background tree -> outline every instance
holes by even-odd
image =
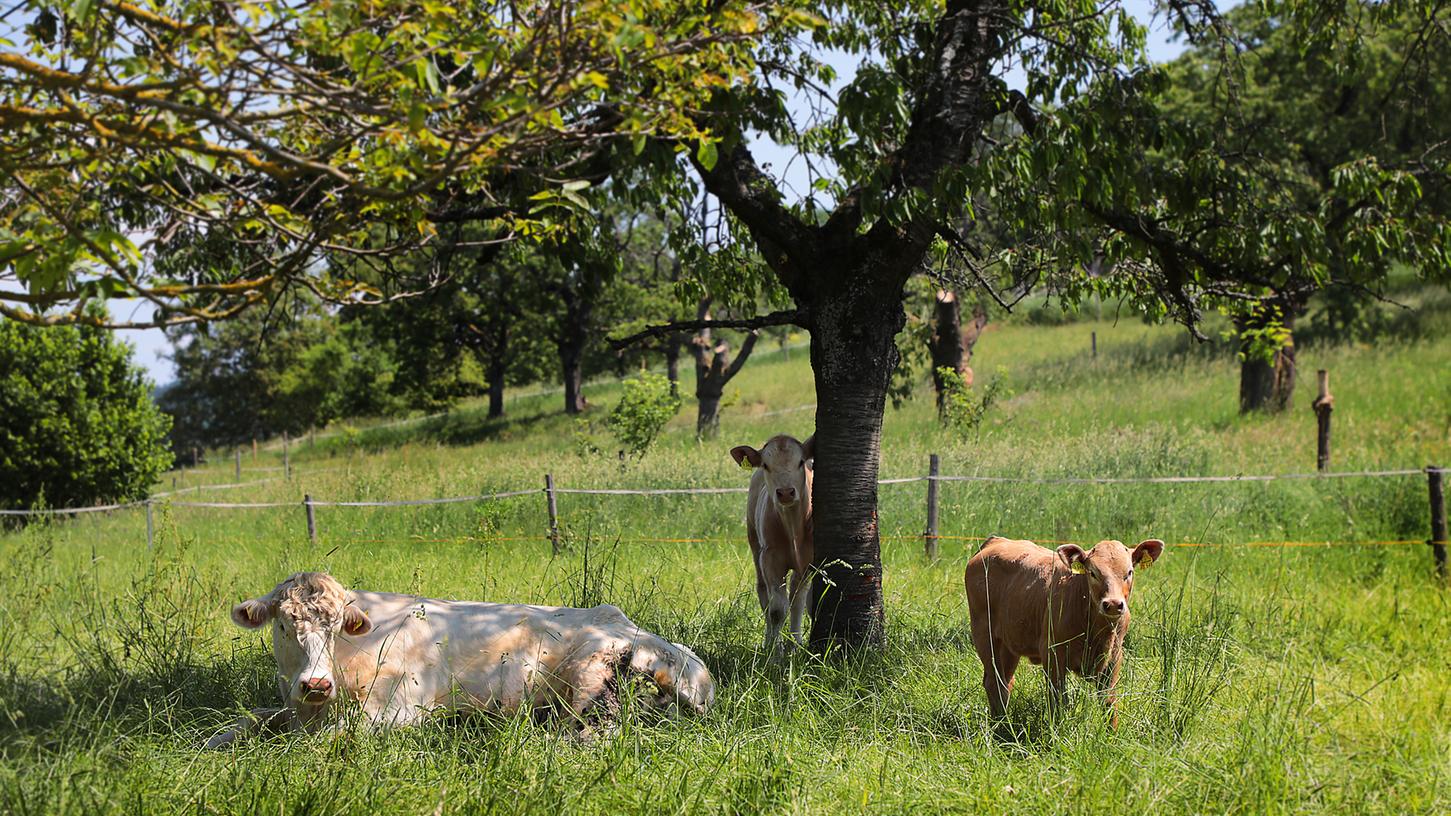
[[[176,368],[176,380],[158,394],[158,405],[175,419],[171,434],[173,450],[184,451],[197,447],[232,446],[285,433],[298,434],[345,416],[385,415],[403,410],[408,404],[396,389],[400,367],[393,357],[391,344],[372,335],[363,324],[343,323],[310,298],[292,298],[268,312],[254,310],[226,322],[176,325],[167,330],[174,349],[169,358]]]
[[[835,3],[810,43],[768,36],[759,61],[761,82],[721,91],[700,118],[714,138],[699,142],[690,162],[705,188],[746,228],[772,273],[789,292],[796,309],[718,326],[753,327],[790,322],[810,329],[817,398],[816,551],[813,645],[873,643],[883,632],[880,549],[876,519],[876,484],[883,405],[898,353],[894,339],[903,326],[904,284],[939,242],[956,252],[973,279],[1018,292],[1025,280],[1044,279],[1070,303],[1092,294],[1115,294],[1152,317],[1177,319],[1199,335],[1203,308],[1259,302],[1264,257],[1288,259],[1273,268],[1322,267],[1327,251],[1320,219],[1272,219],[1227,223],[1204,200],[1241,192],[1252,174],[1245,168],[1222,174],[1213,139],[1184,126],[1161,104],[1167,76],[1143,62],[1143,29],[1112,2],[949,0],[943,8],[891,3]],[[1365,163],[1337,168],[1336,191],[1350,202],[1385,201],[1384,207],[1351,207],[1352,219],[1332,210],[1327,222],[1348,225],[1337,250],[1352,257],[1445,258],[1442,248],[1427,249],[1427,236],[1445,231],[1439,224],[1399,220],[1420,200],[1413,173]],[[801,152],[808,165],[836,168],[812,183],[813,195],[791,205],[748,146],[755,131]],[[1332,51],[1320,33],[1372,6],[1343,8],[1293,0],[1277,4],[1275,14],[1306,47]],[[1013,244],[981,251],[958,231],[975,193],[997,200]],[[816,47],[848,53],[860,59],[854,78],[834,96],[825,89],[835,77]],[[1218,18],[1211,6],[1171,5],[1170,13],[1198,38]],[[818,117],[804,124],[790,117],[776,87],[811,96]],[[1011,115],[1017,134],[1005,139],[993,120]],[[1022,69],[1022,87],[1008,86],[1008,66]],[[1203,251],[1207,234],[1223,242],[1212,255]],[[995,148],[983,156],[974,150],[986,140]]]
[[[151,401],[151,385],[131,359],[131,349],[109,333],[88,327],[39,328],[0,318],[0,462],[0,508],[25,509],[41,505],[56,507],[117,503],[143,498],[172,460],[164,441],[170,423]]]
[[[1346,304],[1385,296],[1391,266],[1404,263],[1425,280],[1451,280],[1447,162],[1451,153],[1444,126],[1451,109],[1451,13],[1443,4],[1279,2],[1238,7],[1221,18],[1208,7],[1186,7],[1176,21],[1194,45],[1170,66],[1124,78],[1107,78],[1069,105],[1041,116],[1021,107],[1020,125],[1034,136],[992,152],[1002,176],[1031,166],[1035,182],[1006,188],[1000,200],[1016,237],[1045,257],[1100,260],[1109,272],[1088,286],[1139,281],[1127,290],[1152,315],[1168,315],[1193,327],[1205,310],[1219,310],[1232,318],[1241,340],[1241,410],[1278,409],[1288,404],[1295,382],[1293,328],[1312,296],[1331,290]],[[1136,167],[1137,178],[1107,179],[1099,169],[1109,160]],[[1090,126],[1083,118],[1090,110],[1118,112]]]

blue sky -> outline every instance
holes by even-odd
[[[159,384],[167,383],[174,378],[173,366],[161,356],[170,351],[170,346],[160,329],[121,330],[117,333],[136,348],[136,361],[145,368],[152,379]],[[1123,0],[1124,8],[1140,20],[1149,23],[1148,54],[1153,61],[1166,61],[1174,58],[1184,49],[1184,43],[1170,41],[1170,31],[1162,19],[1153,22],[1154,3],[1150,0]],[[793,166],[788,153],[777,146],[759,143],[754,149],[761,161],[779,170]],[[139,301],[124,301],[112,305],[113,315],[128,319],[134,314],[138,319],[150,315],[149,305]],[[854,73],[852,65],[838,65],[842,84]],[[806,189],[803,180],[791,178],[796,172],[787,171],[788,183],[795,180],[797,189]]]

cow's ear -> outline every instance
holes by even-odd
[[[1161,539],[1149,539],[1141,542],[1134,549],[1132,553],[1133,564],[1137,567],[1148,567],[1162,555],[1165,544]]]
[[[342,627],[344,632],[351,636],[360,636],[368,634],[372,630],[373,625],[369,617],[358,606],[350,604],[344,608]]]
[[[271,617],[272,611],[271,606],[266,599],[251,599],[240,603],[234,606],[231,611],[231,617],[238,626],[249,629],[256,629],[266,624]]]
[[[759,451],[747,445],[741,445],[731,449],[730,454],[737,464],[744,468],[751,468],[760,467],[761,463],[761,455]]]
[[[802,444],[804,458],[809,461],[814,460],[815,456],[815,438],[813,433]]]
[[[1063,544],[1056,549],[1057,557],[1074,573],[1085,573],[1087,569],[1085,564],[1086,554],[1082,548],[1074,544]]]

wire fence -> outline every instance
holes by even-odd
[[[555,485],[552,475],[546,475],[545,486],[460,496],[386,500],[327,500],[304,495],[301,501],[222,502],[185,500],[185,494],[207,490],[232,489],[272,483],[291,477],[279,477],[231,484],[203,485],[155,494],[145,500],[88,507],[0,510],[1,516],[66,516],[144,508],[146,512],[148,548],[154,545],[153,505],[161,503],[174,507],[232,510],[301,507],[305,510],[309,539],[315,543],[319,535],[314,508],[400,508],[484,502],[544,494],[550,518],[547,536],[464,536],[453,538],[408,537],[410,541],[438,543],[520,541],[549,541],[556,552],[562,547],[556,499],[557,495],[670,497],[674,496],[740,494],[749,493],[748,487],[613,488],[569,487]],[[1240,483],[1355,478],[1398,478],[1423,476],[1428,479],[1431,522],[1429,539],[1339,541],[1327,540],[1234,542],[1234,546],[1277,547],[1385,546],[1426,543],[1432,545],[1438,570],[1445,572],[1447,538],[1443,478],[1448,469],[1438,467],[1303,473],[1125,477],[1068,477],[948,475],[937,474],[938,460],[934,454],[929,475],[880,479],[877,484],[890,487],[927,482],[927,525],[922,535],[880,535],[881,540],[922,540],[928,556],[935,558],[939,541],[985,541],[986,536],[942,535],[937,530],[937,486],[942,483],[983,483],[1039,485],[1090,485]],[[682,544],[732,543],[737,540],[715,537],[618,537],[617,541]],[[1226,543],[1172,542],[1176,547],[1223,547]],[[349,538],[350,543],[383,543],[383,539]],[[1038,538],[1039,544],[1086,543]],[[340,468],[309,470],[311,475]]]

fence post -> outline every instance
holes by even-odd
[[[1446,546],[1449,538],[1443,486],[1444,469],[1432,464],[1426,468],[1431,512],[1431,538],[1429,542],[1432,547],[1438,576],[1444,577],[1446,572],[1447,553]]]
[[[552,474],[545,473],[545,488],[549,520],[549,536],[551,541],[553,554],[558,555],[560,551],[560,544],[557,517],[557,505]]]
[[[152,551],[154,547],[154,533],[153,510],[153,502],[149,498],[145,503],[146,527],[148,552]]]
[[[240,448],[235,450],[235,476],[238,482],[241,478],[241,467],[242,469],[241,461],[242,457]]]
[[[258,449],[257,440],[255,436],[252,439],[252,452],[254,467],[256,463],[258,455]]]
[[[289,437],[284,431],[283,436],[283,463],[285,480],[290,481]]]
[[[1097,352],[1096,330],[1091,333],[1091,339],[1092,357],[1096,360]]]
[[[1329,391],[1328,378],[1328,370],[1317,370],[1318,388],[1318,395],[1312,403],[1312,409],[1316,415],[1318,427],[1317,436],[1317,470],[1323,472],[1329,469],[1330,455],[1331,415],[1333,408],[1333,397]]]
[[[314,507],[309,494],[304,494],[304,503],[306,514],[307,526],[310,543],[315,545],[317,542],[317,536]]]
[[[938,482],[936,477],[939,475],[940,461],[938,454],[932,453],[929,460],[929,472],[927,492],[927,520],[924,535],[924,544],[926,557],[930,560],[936,560],[938,556]]]

